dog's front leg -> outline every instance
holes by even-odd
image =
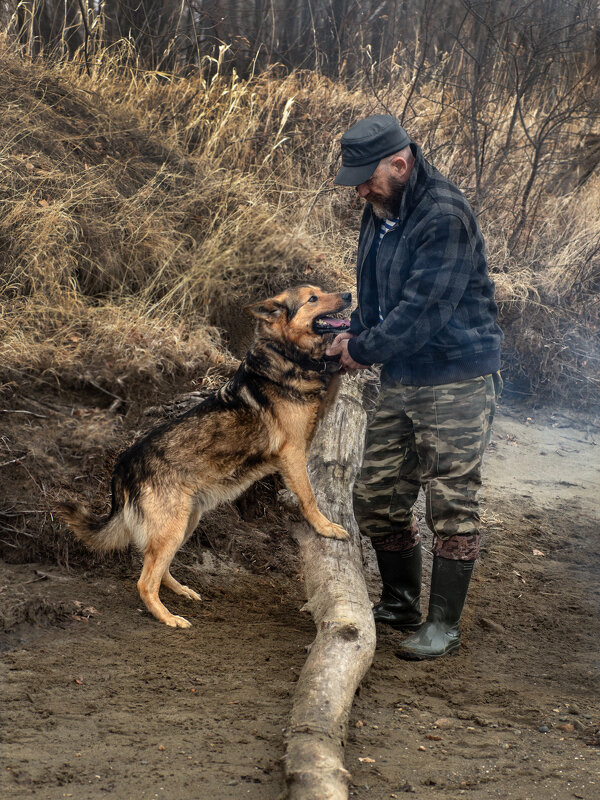
[[[309,480],[306,468],[306,456],[298,450],[289,448],[279,454],[279,469],[288,488],[295,493],[298,498],[302,514],[318,533],[324,537],[345,540],[350,538],[346,530],[341,526],[330,521],[318,510],[315,497]]]

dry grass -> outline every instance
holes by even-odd
[[[327,285],[353,284],[352,265],[359,209],[350,191],[332,191],[329,181],[337,163],[339,134],[355,119],[378,109],[375,99],[360,88],[353,90],[311,73],[284,75],[274,69],[244,81],[212,64],[210,79],[201,74],[183,79],[138,69],[133,52],[101,52],[89,77],[72,64],[24,63],[3,40],[0,44],[0,127],[2,131],[0,205],[1,379],[7,387],[48,374],[70,386],[90,379],[117,394],[140,378],[160,385],[166,378],[188,376],[227,358],[214,325],[225,331],[235,352],[244,346],[250,327],[239,306],[291,283],[309,280]],[[498,97],[489,102],[489,157],[481,177],[486,194],[480,218],[486,238],[506,332],[508,376],[523,377],[538,391],[566,400],[592,401],[598,387],[597,304],[600,226],[597,179],[563,196],[541,193],[527,231],[527,250],[509,252],[508,238],[527,168],[526,144],[516,138],[510,160],[502,159],[509,99]],[[457,105],[430,85],[413,98],[407,126],[427,150],[435,150],[435,163],[471,196],[473,192],[469,134]],[[385,100],[393,112],[404,107],[405,90],[388,90]],[[547,164],[544,175],[559,179],[565,166]],[[576,130],[566,132],[565,148]]]

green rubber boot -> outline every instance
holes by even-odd
[[[387,624],[396,629],[417,629],[421,624],[420,600],[421,588],[421,569],[422,561],[420,543],[411,549],[399,552],[382,550],[376,552],[379,569],[383,585],[383,589],[380,601],[372,608],[375,621]]]
[[[459,622],[466,598],[473,569],[474,561],[461,561],[434,556],[428,618],[419,631],[407,638],[394,654],[400,658],[414,660],[437,658],[457,650],[460,644]]]

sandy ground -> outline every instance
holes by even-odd
[[[201,605],[165,594],[168,607],[193,621],[190,631],[167,629],[142,610],[136,592],[136,564],[65,570],[51,564],[1,565],[0,608],[3,612],[1,789],[6,798],[166,798],[170,800],[276,800],[281,792],[283,736],[295,682],[314,632],[310,618],[298,611],[303,602],[301,578],[252,574],[198,547],[198,559],[175,565],[174,574],[204,594]],[[361,687],[352,712],[346,762],[352,774],[351,796],[361,800],[384,800],[412,793],[419,798],[599,799],[600,795],[600,560],[597,543],[600,478],[600,429],[597,421],[572,412],[545,417],[506,411],[498,416],[487,460],[484,492],[485,549],[475,574],[463,623],[463,643],[458,655],[434,662],[406,663],[393,655],[401,635],[381,628],[374,664]],[[374,601],[379,596],[376,575],[367,568]]]

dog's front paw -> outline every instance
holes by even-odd
[[[324,537],[340,540],[349,540],[351,535],[341,526],[332,522],[327,522],[327,524],[322,525],[316,529],[318,534]]]

